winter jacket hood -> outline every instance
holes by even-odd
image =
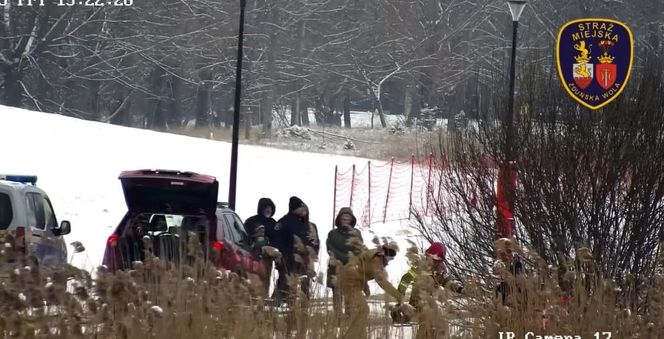
[[[353,213],[352,209],[348,207],[344,207],[342,208],[341,208],[337,215],[335,219],[335,226],[337,227],[341,227],[341,216],[345,214],[351,216],[352,219],[351,224],[352,227],[355,227],[357,223],[357,220]]]
[[[272,216],[266,217],[261,213],[265,207],[272,207],[272,214],[274,216],[275,206],[271,199],[267,198],[261,198],[258,203],[257,214],[247,219],[244,224],[246,232],[250,237],[254,236],[256,231],[259,226],[265,226],[265,236],[269,239],[271,243],[278,243],[277,235],[274,228],[275,228],[276,220]]]
[[[303,201],[299,198],[295,196],[291,196],[289,200],[289,212],[291,212],[298,208],[302,207],[306,207],[306,206]]]
[[[269,198],[260,198],[258,202],[257,213],[259,215],[263,215],[263,210],[267,207],[271,207],[272,209],[272,213],[269,217],[273,217],[275,213],[276,209],[276,207],[273,201]]]
[[[338,228],[330,231],[327,238],[326,243],[327,251],[343,264],[346,264],[349,260],[351,254],[357,255],[367,248],[364,245],[361,233],[356,229],[344,229]]]

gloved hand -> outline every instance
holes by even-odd
[[[390,316],[394,324],[402,324],[409,323],[412,319],[409,317],[400,310],[400,306],[399,304],[395,304],[390,306],[389,310]]]
[[[262,253],[275,260],[281,257],[282,257],[282,253],[276,248],[271,246],[265,246],[261,248],[262,252]]]

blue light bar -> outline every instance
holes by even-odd
[[[6,175],[0,174],[0,180],[4,180],[16,182],[20,182],[20,183],[36,185],[36,184],[38,177],[34,175]]]

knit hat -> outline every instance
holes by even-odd
[[[289,200],[289,211],[293,211],[298,208],[303,207],[305,207],[305,205],[303,201],[299,198],[295,196],[291,196]]]
[[[350,215],[352,219],[351,222],[351,226],[354,227],[356,226],[357,220],[353,213],[352,209],[348,207],[343,207],[339,211],[335,220],[335,226],[337,227],[341,227],[341,216],[345,214]]]
[[[446,253],[446,249],[444,245],[439,242],[435,242],[430,245],[430,247],[425,251],[426,255],[432,258],[437,261],[441,261],[445,259]]]

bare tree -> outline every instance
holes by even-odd
[[[573,258],[582,246],[591,249],[598,274],[616,280],[623,289],[625,300],[632,306],[644,306],[646,281],[654,274],[664,229],[664,163],[652,160],[664,156],[664,137],[663,98],[657,94],[664,86],[664,68],[654,59],[642,66],[649,71],[633,74],[629,86],[615,103],[600,111],[583,110],[565,94],[556,77],[548,77],[542,62],[527,65],[520,80],[523,89],[518,102],[519,106],[517,152],[518,184],[515,208],[517,236],[536,256],[553,265],[561,264],[561,258]],[[456,270],[486,274],[492,253],[491,243],[497,236],[494,213],[496,172],[494,164],[502,162],[503,129],[496,123],[488,121],[479,132],[460,132],[440,156],[450,161],[437,169],[442,195],[429,197],[434,201],[435,217],[430,220],[420,215],[415,226],[427,239],[443,239],[453,244],[455,258],[450,261],[460,263]]]

